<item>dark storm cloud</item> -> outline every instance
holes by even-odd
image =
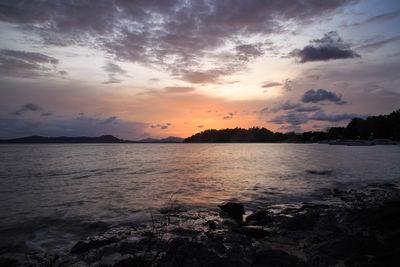
[[[341,96],[333,92],[328,91],[323,89],[319,89],[317,90],[311,89],[304,93],[304,94],[301,100],[305,103],[315,103],[323,101],[328,101],[336,103],[338,105],[342,105],[348,103],[345,101],[343,101]]]
[[[350,45],[344,43],[335,30],[325,34],[323,38],[319,39],[315,39],[310,42],[313,43],[307,46],[302,49],[296,49],[291,52],[290,56],[298,58],[300,63],[303,63],[315,61],[325,61],[339,59],[355,58],[360,57],[356,52],[350,49]]]
[[[29,103],[21,106],[17,111],[13,112],[13,114],[17,115],[21,115],[26,112],[29,111],[39,111],[44,110],[40,106],[36,104]]]
[[[116,64],[111,62],[107,62],[106,65],[105,65],[102,67],[104,71],[106,71],[108,74],[108,80],[102,83],[106,84],[119,83],[123,81],[121,80],[116,78],[116,75],[126,75],[127,72],[121,68],[121,67]]]
[[[0,138],[4,139],[28,136],[32,135],[53,136],[100,136],[106,134],[111,134],[118,137],[135,139],[144,136],[145,132],[144,131],[147,127],[147,123],[126,121],[116,119],[114,123],[103,124],[106,119],[102,118],[96,118],[81,116],[67,120],[54,120],[36,121],[20,119],[0,118]]]
[[[8,50],[2,49],[0,52],[0,75],[3,76],[26,77],[35,77],[45,75],[49,75],[55,70],[56,66],[59,62],[59,60],[41,53],[22,51],[12,50]]]
[[[206,0],[186,1],[173,0],[157,1],[99,0],[94,3],[90,1],[71,1],[33,0],[27,1],[3,0],[0,4],[0,21],[16,24],[24,31],[37,34],[45,45],[82,45],[102,49],[118,60],[141,63],[147,66],[162,67],[178,78],[195,83],[217,82],[222,76],[229,75],[244,68],[247,62],[262,55],[268,50],[270,44],[256,42],[241,44],[236,43],[238,39],[251,40],[251,36],[266,37],[270,34],[286,31],[281,22],[292,21],[298,24],[307,23],[317,18],[339,11],[342,7],[359,2],[355,0],[340,0],[322,1],[306,0],[284,1],[279,0],[263,1],[238,0],[234,1],[210,1]],[[209,52],[229,44],[234,44],[230,59],[216,61],[213,69],[201,69],[202,63],[219,56]],[[214,70],[220,71],[213,75]],[[115,78],[112,82],[118,82]]]
[[[194,91],[196,89],[193,87],[182,87],[176,86],[173,86],[169,87],[165,87],[164,89],[166,93],[186,93]]]
[[[396,12],[391,12],[385,13],[375,16],[369,18],[361,22],[348,25],[349,26],[362,26],[370,23],[383,22],[391,20],[400,16],[400,11],[394,11]]]

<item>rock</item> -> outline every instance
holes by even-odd
[[[71,252],[73,254],[80,254],[89,251],[89,250],[98,248],[115,242],[119,241],[117,238],[113,237],[109,238],[105,238],[101,236],[97,237],[95,237],[87,241],[80,241],[72,247]]]
[[[179,227],[178,227],[169,231],[169,233],[176,234],[174,235],[189,237],[193,238],[199,235],[200,233],[200,231]]]
[[[232,229],[233,231],[250,237],[257,238],[262,238],[270,234],[270,232],[263,229],[263,228],[251,226],[245,226],[241,227],[233,227]]]
[[[319,218],[319,213],[315,212],[309,212],[311,213],[301,214],[297,215],[287,221],[283,226],[285,228],[289,230],[296,231],[308,230],[312,230],[317,222]]]
[[[218,205],[218,206],[221,210],[225,212],[232,218],[239,222],[243,221],[243,214],[245,214],[244,208],[242,203],[228,202],[222,205]]]
[[[8,267],[8,266],[12,267],[10,266],[17,266],[19,265],[18,260],[6,258],[0,258],[0,266]]]
[[[177,238],[173,240],[169,245],[166,254],[160,259],[161,266],[169,267],[176,266],[234,266],[229,260],[220,258],[215,252],[208,250],[207,246],[203,244],[196,242],[192,242],[186,239]]]
[[[209,231],[215,231],[216,229],[216,223],[212,220],[208,221],[207,223],[209,227]]]
[[[99,265],[102,266],[122,267],[143,266],[149,266],[150,264],[142,257],[135,257],[131,255],[126,254],[122,255],[118,253],[113,254],[102,258]]]
[[[297,266],[306,266],[304,262],[298,258],[285,252],[280,250],[268,249],[264,249],[256,252],[255,259],[255,261],[256,265],[263,266]]]
[[[255,221],[259,221],[263,219],[268,215],[269,215],[270,212],[267,210],[258,210],[246,217],[246,222]]]

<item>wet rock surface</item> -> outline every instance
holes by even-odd
[[[218,205],[218,207],[232,218],[240,222],[243,220],[243,214],[245,214],[245,212],[244,207],[242,203],[230,202],[228,202],[221,205]]]
[[[214,210],[194,210],[172,209],[168,212],[163,211],[153,222],[147,224],[112,227],[98,235],[89,237],[76,243],[68,253],[61,254],[33,251],[27,251],[23,254],[13,253],[11,249],[0,251],[0,266],[7,266],[221,266],[398,266],[400,231],[400,189],[393,184],[372,184],[360,189],[336,189],[323,192],[324,198],[316,203],[300,203],[284,205],[268,205],[255,212],[248,212],[245,222],[242,221],[244,206],[239,203],[222,205]]]

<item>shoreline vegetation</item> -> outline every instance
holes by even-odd
[[[188,266],[370,266],[396,266],[400,249],[397,242],[400,238],[400,190],[397,185],[390,183],[378,184],[374,183],[355,189],[333,188],[321,192],[321,199],[314,202],[303,202],[295,204],[266,205],[256,210],[246,210],[246,206],[239,202],[228,202],[211,209],[187,210],[173,202],[153,214],[151,222],[138,224],[112,226],[97,235],[88,237],[75,243],[70,250],[63,254],[49,251],[16,251],[12,248],[2,248],[0,259],[1,266]]]
[[[327,131],[310,131],[302,133],[289,132],[287,133],[273,132],[265,128],[254,127],[247,129],[240,128],[216,130],[214,129],[209,129],[193,135],[185,139],[177,137],[170,137],[162,139],[158,139],[148,138],[137,141],[122,140],[111,135],[105,135],[98,137],[54,137],[32,136],[4,140],[0,140],[0,143],[94,143],[192,143],[325,143],[333,145],[349,145],[353,146],[376,145],[390,145],[400,143],[400,109],[399,109],[387,115],[372,116],[365,119],[357,118],[353,118],[349,124],[345,127],[332,127],[327,129]]]
[[[238,143],[242,142],[246,143],[257,142],[280,143],[284,142],[293,143],[328,143],[335,140],[332,144],[363,145],[388,144],[393,144],[400,141],[400,109],[387,115],[373,116],[366,118],[368,119],[353,118],[346,127],[332,127],[325,131],[310,131],[299,134],[294,132],[285,133],[273,132],[265,128],[254,127],[247,129],[238,128],[218,130],[210,129],[196,134],[184,140],[185,143]],[[371,141],[369,142],[361,142],[357,140]]]

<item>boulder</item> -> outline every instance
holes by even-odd
[[[234,227],[231,229],[235,232],[245,235],[249,237],[258,238],[262,238],[270,234],[270,232],[263,229],[264,228],[257,227],[247,226],[244,226],[240,227]]]
[[[119,241],[117,238],[113,237],[109,238],[105,238],[105,237],[100,236],[98,237],[94,237],[89,240],[84,241],[80,241],[73,246],[71,250],[72,255],[73,254],[79,254],[84,253],[92,249],[94,249],[111,244],[112,243]]]
[[[245,214],[244,208],[242,203],[228,202],[221,205],[218,205],[220,209],[226,213],[232,218],[239,222],[243,221],[243,214]]]
[[[259,221],[263,219],[268,215],[269,215],[270,212],[267,210],[258,210],[246,217],[246,222],[255,221]]]

